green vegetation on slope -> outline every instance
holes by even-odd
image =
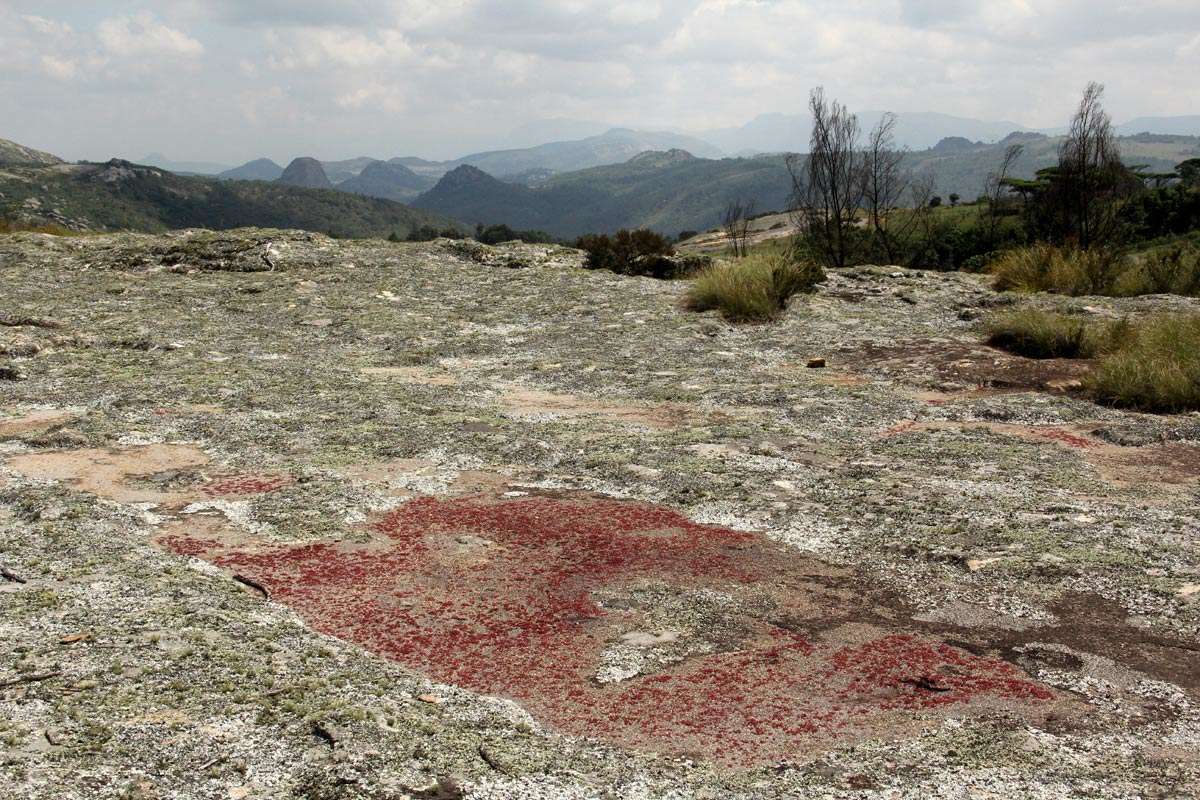
[[[221,180],[183,176],[119,161],[101,164],[35,169],[10,169],[0,172],[0,217],[19,223],[54,223],[77,229],[157,231],[195,227],[221,230],[248,226],[303,229],[345,237],[385,237],[394,233],[402,237],[424,225],[442,228],[456,224],[445,217],[388,201],[330,190],[307,189],[275,183]]]

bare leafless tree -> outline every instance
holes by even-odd
[[[932,202],[936,185],[936,177],[933,172],[924,172],[911,178],[908,184],[904,202],[908,208],[904,215],[905,220],[903,236],[907,257],[911,266],[929,266],[937,262],[938,255],[934,246],[938,236],[937,221]]]
[[[863,155],[862,174],[864,183],[863,198],[875,251],[892,263],[896,262],[904,232],[893,230],[897,225],[907,228],[912,215],[896,215],[892,213],[902,202],[909,188],[911,177],[901,169],[906,152],[896,147],[894,134],[898,117],[890,112],[885,114],[869,135]]]
[[[860,130],[857,118],[838,102],[827,98],[822,87],[811,92],[809,106],[814,121],[809,155],[789,155],[788,165],[793,185],[793,206],[797,224],[813,252],[830,267],[845,267],[852,257],[854,225],[863,200],[864,184],[862,177],[863,155],[859,148]]]
[[[1093,82],[1088,85],[1070,126],[1069,132],[1059,151],[1058,179],[1068,226],[1082,248],[1087,249],[1108,239],[1116,222],[1117,199],[1128,187],[1126,169],[1121,161],[1110,118],[1101,105],[1104,89],[1103,85]]]
[[[722,226],[736,258],[743,257],[748,254],[748,247],[749,235],[756,204],[753,200],[743,200],[739,198],[729,202],[722,218]]]
[[[1006,150],[996,171],[989,173],[985,181],[984,193],[987,203],[987,238],[990,245],[994,245],[997,238],[1002,211],[1003,201],[1009,190],[1007,182],[1014,167],[1024,153],[1024,146],[1020,144],[1011,144]]]

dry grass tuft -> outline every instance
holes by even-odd
[[[1136,324],[1118,349],[1103,358],[1086,383],[1098,401],[1120,407],[1149,412],[1176,413],[1200,409],[1200,314],[1172,314],[1148,318]]]
[[[993,316],[985,325],[989,344],[1026,357],[1039,359],[1054,358],[1093,358],[1116,349],[1121,341],[1129,335],[1130,325],[1124,321],[1117,322],[1086,319],[1078,316],[1032,309],[1021,309]]]
[[[763,322],[777,318],[787,307],[789,299],[797,293],[810,292],[825,276],[823,269],[813,262],[795,260],[784,254],[772,252],[756,253],[738,261],[720,262],[700,272],[693,281],[685,299],[686,308],[695,311],[720,310],[724,317],[733,322]]]
[[[996,278],[995,287],[998,291],[1046,292],[1074,296],[1096,295],[1125,297],[1166,293],[1200,297],[1200,247],[1182,245],[1134,255],[1122,255],[1111,251],[1067,249],[1047,244],[1037,244],[1008,251],[992,262],[989,268]]]

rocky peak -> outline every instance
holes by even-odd
[[[301,157],[292,161],[278,180],[279,183],[305,188],[329,189],[333,187],[320,162],[310,157]]]
[[[464,164],[445,174],[439,182],[436,188],[445,189],[454,189],[475,184],[493,182],[498,180],[475,166]]]

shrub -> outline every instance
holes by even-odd
[[[1098,401],[1122,407],[1151,412],[1180,412],[1200,409],[1200,315],[1166,315],[1149,318],[1136,325],[1121,347],[1104,358],[1086,382]]]
[[[736,262],[719,262],[698,274],[685,297],[685,306],[692,311],[720,310],[724,317],[733,322],[761,322],[776,318],[786,309],[789,299],[797,293],[810,291],[825,278],[824,270],[815,262],[795,260],[783,254],[767,252],[753,254]]]
[[[640,275],[666,279],[682,277],[679,263],[671,259],[675,251],[667,238],[650,230],[640,229],[635,231],[621,230],[614,235],[591,234],[580,237],[574,246],[587,252],[586,267],[590,269],[603,269],[625,275]]]
[[[491,245],[499,244],[503,242],[514,241],[519,241],[527,243],[552,243],[556,240],[548,233],[538,230],[516,230],[505,224],[487,226],[477,225],[475,239],[481,243]]]
[[[450,227],[438,229],[428,225],[423,225],[410,231],[403,241],[412,242],[426,242],[441,238],[445,238],[458,240],[465,238],[463,233],[456,228]],[[393,232],[387,239],[391,242],[397,242],[402,241],[397,233]]]
[[[984,325],[989,344],[1031,358],[1092,358],[1113,350],[1128,336],[1130,327],[1127,323],[1093,320],[1065,314],[1032,309],[1021,309],[994,316]]]
[[[1112,295],[1116,292],[1119,279],[1128,266],[1123,258],[1111,251],[1101,249],[1089,250],[1067,249],[1044,243],[1006,251],[990,265],[990,271],[996,276],[995,287],[998,291],[1050,292],[1074,296],[1091,295]]]

